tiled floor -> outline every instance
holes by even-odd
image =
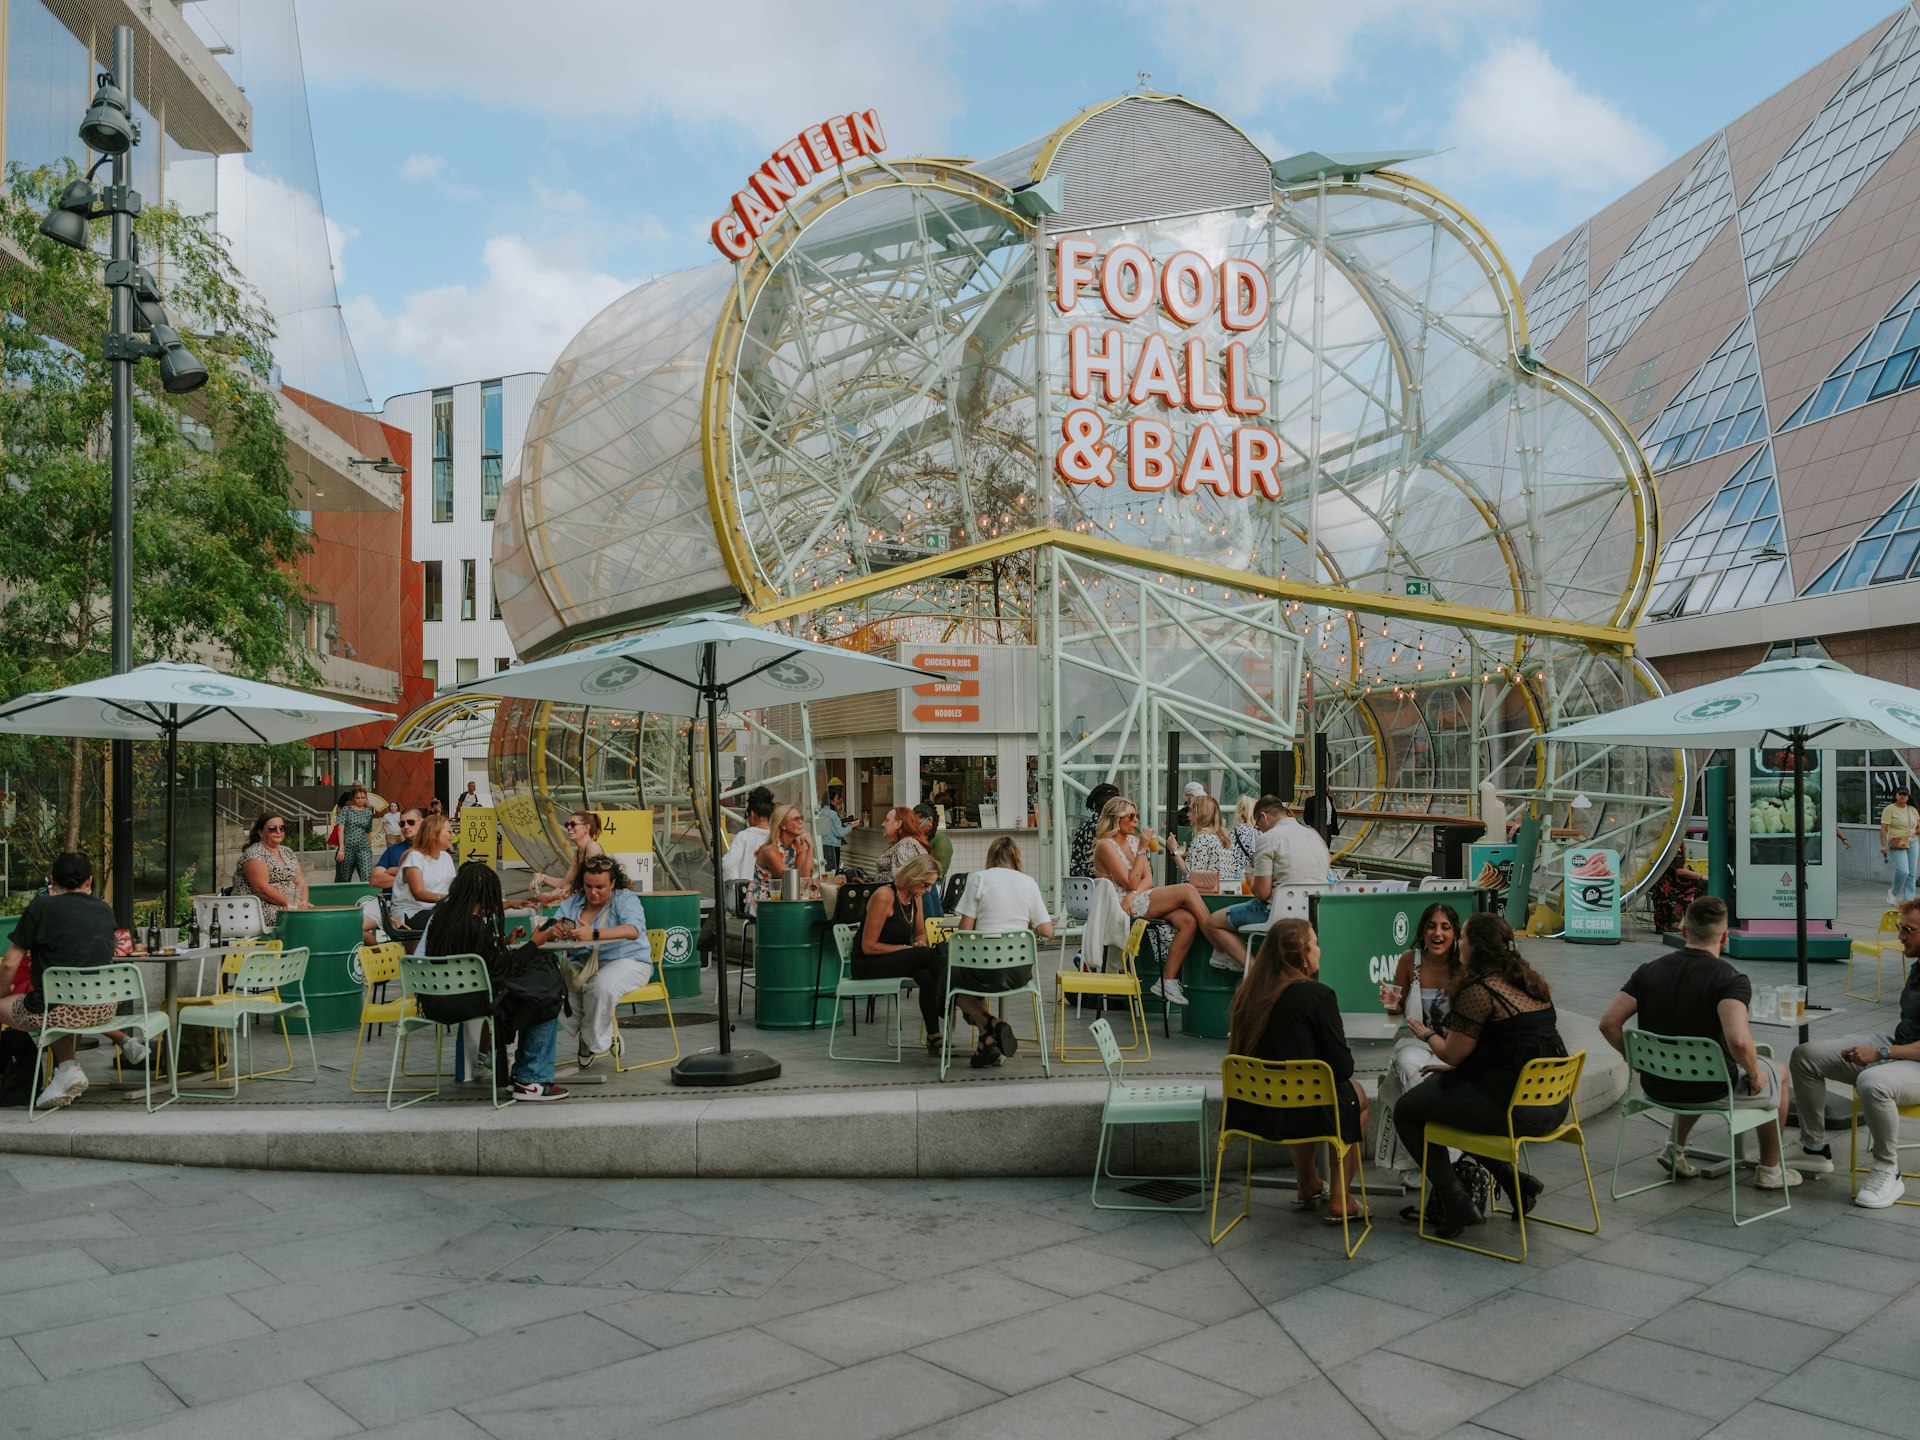
[[[1597,1237],[1535,1227],[1530,1261],[1516,1266],[1421,1242],[1377,1196],[1375,1230],[1355,1261],[1341,1257],[1339,1231],[1258,1191],[1251,1218],[1211,1248],[1204,1217],[1093,1211],[1080,1179],[693,1181],[427,1178],[231,1171],[0,1155],[0,1436],[321,1437],[370,1433],[413,1440],[594,1440],[628,1436],[969,1437],[1540,1436],[1810,1437],[1920,1434],[1920,1210],[1856,1211],[1839,1176],[1798,1189],[1792,1212],[1735,1230],[1723,1182],[1700,1180],[1613,1203],[1604,1196],[1619,1120],[1612,1113],[1590,1123],[1604,1229]],[[1566,1008],[1597,1014],[1648,945],[1535,948]],[[1575,1155],[1543,1155],[1547,1214],[1574,1218],[1586,1199]],[[1643,1120],[1624,1139],[1643,1179],[1660,1132]],[[1838,996],[1840,967],[1816,970],[1815,1000]],[[1857,1007],[1835,1024],[1880,1023],[1891,1007]],[[1512,1240],[1498,1218],[1477,1237]]]

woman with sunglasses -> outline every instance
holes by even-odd
[[[1096,831],[1093,866],[1095,876],[1106,879],[1120,891],[1122,911],[1129,921],[1137,919],[1166,922],[1173,930],[1162,978],[1151,986],[1151,993],[1172,1005],[1184,1006],[1188,1003],[1177,976],[1195,938],[1204,928],[1210,915],[1198,890],[1189,883],[1154,887],[1149,862],[1142,843],[1138,807],[1126,796],[1116,796],[1103,807]]]
[[[1460,976],[1459,917],[1451,905],[1436,901],[1423,910],[1416,931],[1418,948],[1409,948],[1398,959],[1392,982],[1382,982],[1379,992],[1384,1010],[1412,1025],[1427,1025],[1429,1036],[1444,1036],[1448,1029],[1449,995]],[[1400,1096],[1421,1083],[1430,1070],[1444,1068],[1429,1042],[1410,1033],[1396,1041],[1389,1069],[1380,1082],[1375,1129],[1390,1124],[1391,1113]],[[1399,1169],[1404,1187],[1417,1189],[1420,1179],[1418,1156],[1400,1150],[1395,1138],[1386,1157]],[[1376,1134],[1375,1155],[1386,1136]]]
[[[776,805],[769,823],[769,838],[755,854],[754,871],[747,898],[749,913],[755,913],[760,901],[780,898],[783,878],[789,870],[798,872],[804,890],[816,878],[812,842],[806,828],[806,816],[799,807],[791,804]]]
[[[297,857],[286,847],[287,821],[283,815],[270,811],[260,814],[249,831],[248,840],[233,874],[232,893],[236,895],[253,895],[261,901],[265,927],[270,929],[276,924],[282,909],[301,908],[307,903],[304,878]]]
[[[618,1000],[621,996],[650,982],[653,971],[644,907],[616,859],[599,855],[582,863],[579,888],[560,903],[555,916],[534,931],[535,943],[577,942],[594,947],[599,957],[595,973],[578,992],[579,1012],[563,1022],[577,1033],[577,1064],[583,1069],[616,1048]],[[588,952],[574,952],[583,961]]]
[[[564,877],[557,882],[543,873],[536,874],[533,881],[534,898],[541,903],[558,903],[578,890],[584,864],[588,860],[601,857],[604,853],[598,839],[602,827],[597,813],[585,810],[577,810],[570,813],[563,823],[567,836],[575,847],[574,857]]]
[[[451,839],[450,825],[444,814],[430,814],[423,818],[415,833],[414,844],[401,861],[390,910],[398,938],[417,940],[426,923],[426,917],[445,896],[457,874],[458,866],[449,851]]]

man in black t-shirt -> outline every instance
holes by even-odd
[[[59,1006],[48,1011],[41,977],[52,969],[93,969],[114,963],[115,923],[111,907],[91,894],[93,879],[91,863],[85,855],[63,852],[50,867],[48,892],[35,897],[22,914],[0,966],[0,990],[10,989],[13,975],[30,952],[33,966],[33,985],[25,994],[0,998],[0,1022],[33,1035],[48,1025],[59,1027],[102,1025],[114,1018],[115,1006]],[[88,1079],[77,1062],[74,1038],[64,1037],[51,1043],[56,1062],[53,1078],[36,1103],[45,1109],[67,1105],[87,1088]]]
[[[1682,922],[1683,949],[1642,965],[1631,975],[1598,1025],[1602,1035],[1623,1054],[1626,1021],[1637,1016],[1640,1030],[1664,1036],[1702,1036],[1718,1042],[1725,1058],[1735,1105],[1740,1108],[1776,1109],[1779,1123],[1759,1129],[1760,1166],[1756,1183],[1763,1189],[1786,1189],[1801,1183],[1800,1174],[1780,1164],[1788,1095],[1780,1066],[1758,1056],[1748,1024],[1749,979],[1721,957],[1729,916],[1723,900],[1705,895],[1689,905]],[[1723,1103],[1728,1092],[1710,1083],[1677,1081],[1641,1075],[1643,1092],[1657,1103],[1713,1106]],[[1698,1174],[1685,1152],[1685,1143],[1696,1117],[1680,1116],[1660,1164],[1682,1179]]]

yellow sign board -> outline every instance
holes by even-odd
[[[497,867],[497,843],[499,835],[494,809],[470,804],[462,809],[458,818],[458,833],[456,838],[462,861],[479,859],[491,867]]]
[[[653,848],[652,833],[653,815],[651,809],[597,810],[601,826],[599,842],[604,851],[614,854],[629,854],[650,852]]]
[[[523,859],[512,842],[511,830],[533,835],[542,833],[534,800],[521,796],[496,807],[467,806],[460,814],[457,840],[463,858],[482,858],[492,866],[502,860],[518,864]],[[596,811],[601,823],[600,845],[609,853],[626,854],[651,852],[653,817],[650,808]]]

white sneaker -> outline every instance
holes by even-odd
[[[1209,962],[1212,968],[1235,973],[1244,973],[1246,966],[1242,963],[1219,951],[1214,951],[1210,957]]]
[[[1875,1168],[1861,1186],[1854,1198],[1854,1204],[1859,1207],[1874,1209],[1890,1208],[1905,1195],[1905,1183],[1894,1170]]]
[[[121,1059],[125,1065],[138,1068],[144,1065],[149,1053],[149,1048],[138,1035],[129,1034],[119,1047]]]
[[[1765,1190],[1774,1190],[1794,1188],[1804,1183],[1804,1176],[1798,1171],[1778,1164],[1772,1167],[1761,1166],[1756,1169],[1756,1187]]]
[[[1690,1179],[1697,1178],[1700,1172],[1687,1155],[1684,1148],[1669,1144],[1657,1158],[1657,1164],[1674,1175],[1676,1179]]]
[[[1803,1145],[1796,1151],[1784,1157],[1784,1163],[1805,1174],[1830,1174],[1834,1168],[1830,1143],[1816,1150]]]
[[[37,1103],[38,1108],[62,1108],[68,1105],[88,1088],[88,1078],[77,1062],[69,1061],[56,1066],[51,1081],[41,1093]]]
[[[1151,994],[1175,1006],[1184,1007],[1189,1003],[1180,982],[1176,979],[1168,978],[1155,982],[1151,987]]]

